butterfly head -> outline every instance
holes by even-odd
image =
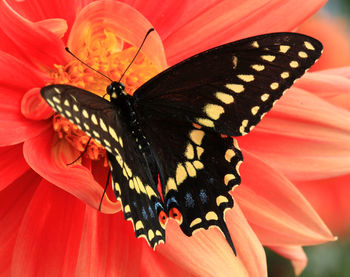
[[[107,92],[110,96],[111,101],[115,100],[119,97],[123,95],[126,95],[125,88],[125,87],[122,83],[113,81],[107,88]]]

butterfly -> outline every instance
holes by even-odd
[[[230,191],[241,182],[239,167],[243,160],[242,154],[235,138],[250,132],[290,86],[310,68],[320,56],[322,51],[322,44],[314,38],[296,33],[272,33],[248,38],[216,47],[193,56],[171,67],[157,75],[137,89],[133,96],[127,94],[122,83],[113,81],[107,88],[110,101],[82,89],[68,85],[58,84],[46,86],[41,89],[41,95],[51,107],[105,147],[112,176],[112,185],[116,198],[121,201],[125,219],[131,220],[137,237],[144,237],[152,248],[165,241],[165,226],[169,217],[175,219],[179,224],[184,234],[190,236],[200,229],[208,229],[211,225],[219,228],[235,253],[235,248],[225,221],[225,211],[232,208],[234,204]],[[158,190],[158,180],[160,180],[160,190]]]

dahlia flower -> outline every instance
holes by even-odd
[[[235,200],[235,207],[226,213],[226,221],[237,251],[236,257],[220,232],[215,229],[201,231],[189,238],[184,235],[175,221],[169,220],[166,229],[166,244],[158,246],[154,252],[143,239],[136,239],[130,222],[124,221],[119,202],[114,202],[110,192],[103,198],[102,213],[97,211],[107,175],[107,166],[104,149],[93,141],[82,160],[71,166],[66,165],[77,157],[85,147],[88,137],[49,108],[39,94],[40,88],[50,83],[66,83],[84,88],[102,96],[109,82],[89,70],[66,54],[63,48],[67,45],[80,58],[116,81],[130,61],[148,29],[154,27],[156,31],[150,38],[124,79],[127,91],[131,93],[144,82],[167,67],[205,49],[248,36],[277,31],[291,31],[323,5],[325,0],[203,1],[57,1],[1,1],[0,3],[0,69],[0,97],[1,193],[0,274],[6,276],[250,276],[267,276],[266,259],[263,244],[291,260],[297,273],[301,272],[307,261],[301,246],[311,245],[333,240],[331,233],[312,207],[294,185],[293,180],[306,181],[313,177],[333,177],[346,171],[346,159],[337,159],[349,150],[345,142],[350,130],[348,112],[317,96],[313,90],[322,80],[309,77],[304,81],[306,88],[291,88],[254,131],[239,140],[245,160],[241,168],[242,184],[232,194]],[[324,78],[331,76],[325,73]]]

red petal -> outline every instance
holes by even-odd
[[[0,165],[0,174],[1,178],[0,187],[0,191],[7,187],[10,184],[22,175],[29,170],[29,166],[25,161],[23,157],[22,145],[17,145],[13,146],[5,147],[0,147],[0,158],[1,156]]]
[[[263,244],[272,246],[288,244],[315,244],[324,242],[334,240],[333,236],[314,210],[297,189],[282,175],[253,155],[244,150],[244,162],[241,167],[242,183],[233,193],[234,197],[239,204],[250,225]]]
[[[127,42],[138,47],[141,43],[146,33],[152,26],[142,14],[128,5],[117,1],[96,1],[84,7],[78,15],[73,27],[69,38],[68,45],[73,49],[80,49],[85,42],[89,38],[90,34],[101,32],[101,28],[111,30],[122,39]],[[159,36],[155,31],[149,36],[141,51],[146,54],[160,70],[166,68],[166,61],[162,42]]]
[[[58,18],[51,18],[53,19],[48,19],[37,22],[35,23],[39,26],[46,29],[51,32],[55,34],[56,34],[57,38],[62,38],[65,34],[66,33],[68,28],[67,23],[65,20]]]
[[[171,65],[187,57],[204,50],[227,42],[254,35],[272,32],[283,31],[291,31],[296,27],[304,20],[319,9],[326,1],[322,0],[302,1],[304,0],[271,0],[257,1],[253,0],[239,1],[226,0],[217,3],[201,13],[181,26],[164,40],[164,44],[169,64]],[[294,7],[303,7],[298,9]]]
[[[280,246],[268,247],[282,256],[288,259],[290,259],[292,264],[294,268],[294,271],[297,276],[300,275],[305,268],[307,264],[308,260],[306,255],[304,251],[301,246],[295,246],[292,245],[288,246]]]
[[[21,111],[24,116],[29,119],[36,120],[41,120],[50,118],[53,114],[54,113],[53,111],[43,98],[40,93],[40,89],[38,88],[34,88],[30,90],[23,96],[21,103]]]
[[[12,276],[74,276],[76,264],[84,221],[83,217],[85,206],[82,202],[78,201],[64,191],[57,188],[46,181],[42,181],[28,207],[19,229],[14,250],[12,264]]]
[[[2,37],[6,37],[1,48],[7,52],[18,55],[16,56],[27,60],[40,67],[52,68],[54,64],[60,64],[65,63],[65,58],[64,45],[61,40],[58,39],[56,35],[33,23],[16,13],[5,1],[0,1],[0,25],[3,33]],[[10,48],[15,47],[15,50]]]
[[[350,112],[330,104],[318,97],[312,94],[297,88],[291,88],[274,107],[271,111],[254,130],[250,134],[239,139],[240,145],[262,158],[267,163],[284,174],[292,180],[305,180],[325,178],[347,174],[349,174],[350,152]]]
[[[237,251],[237,256],[234,255],[232,250],[221,233],[217,228],[211,228],[208,230],[202,230],[195,233],[192,237],[188,237],[182,233],[177,223],[173,220],[169,220],[166,231],[166,244],[157,246],[156,250],[173,262],[195,275],[204,276],[266,276],[266,260],[264,250],[239,209],[238,204],[235,207],[226,213],[226,221],[229,228],[235,246]]]
[[[20,177],[4,190],[0,191],[0,224],[1,228],[0,237],[0,243],[1,247],[0,256],[0,276],[13,276],[10,272],[13,250],[15,243],[18,230],[29,203],[38,185],[42,178],[30,170]]]
[[[57,138],[54,139],[54,134],[50,129],[40,136],[27,140],[24,144],[23,148],[24,156],[27,162],[31,167],[34,170],[44,178],[59,187],[72,194],[84,202],[96,208],[98,208],[103,193],[103,189],[100,184],[96,182],[91,173],[86,167],[79,165],[69,167],[65,164],[75,159],[76,155],[80,155],[78,153],[74,152],[65,140],[57,141]],[[103,203],[102,210],[108,213],[112,213],[120,210],[120,202],[113,203],[105,196]]]
[[[119,276],[124,277],[133,276],[140,276],[139,271],[142,255],[142,246],[146,242],[142,239],[136,239],[131,222],[126,222],[123,216],[122,212],[111,215],[107,215],[99,213],[94,209],[87,206],[84,218],[84,226],[82,232],[79,254],[76,271],[82,276]]]

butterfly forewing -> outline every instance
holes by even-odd
[[[160,223],[158,216],[163,209],[163,205],[159,194],[157,190],[157,173],[152,166],[148,167],[147,160],[138,148],[136,141],[132,134],[127,122],[123,121],[118,114],[114,105],[100,97],[81,89],[66,85],[52,85],[43,88],[41,92],[43,96],[52,108],[73,123],[106,148],[110,166],[112,172],[113,188],[117,198],[122,202],[123,210],[125,218],[132,221],[137,237],[144,237],[152,247],[165,240],[164,227]]]
[[[275,33],[250,38],[220,46],[194,56],[174,66],[155,77],[141,87],[135,92],[136,106],[143,118],[154,117],[163,118],[170,117],[188,121],[227,135],[240,136],[249,132],[272,107],[276,100],[318,59],[321,54],[322,46],[318,41],[310,37],[293,33]]]

